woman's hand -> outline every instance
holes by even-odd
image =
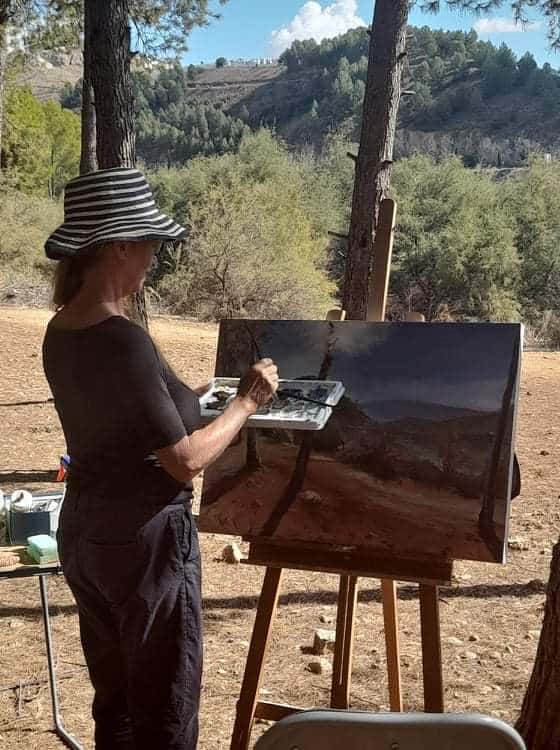
[[[238,391],[238,397],[248,404],[253,412],[270,401],[278,389],[278,370],[272,359],[265,358],[261,360],[252,366],[240,380]]]
[[[237,396],[230,401],[223,413],[206,426],[183,438],[175,444],[154,451],[163,468],[179,482],[189,481],[220,456],[245,425],[249,417],[272,398],[278,387],[278,370],[272,359],[263,359],[252,366],[240,380]]]

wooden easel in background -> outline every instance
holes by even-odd
[[[258,700],[264,664],[277,608],[283,569],[296,569],[340,574],[330,707],[341,709],[349,709],[355,613],[358,591],[358,577],[381,578],[390,703],[391,711],[402,711],[402,700],[396,580],[406,580],[419,584],[420,616],[423,663],[424,707],[429,712],[444,711],[439,616],[438,586],[451,583],[452,563],[433,564],[422,561],[386,559],[327,550],[321,551],[251,541],[247,564],[266,566],[236,714],[230,750],[248,750],[254,718],[276,721],[302,709],[297,707]],[[368,321],[384,321],[389,280],[396,211],[396,203],[386,198],[381,204],[375,243],[374,265],[368,310]],[[326,317],[330,320],[345,320],[345,311],[331,310]],[[409,316],[413,320],[420,320],[415,316]]]

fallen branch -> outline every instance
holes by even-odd
[[[17,690],[21,690],[21,688],[33,686],[39,686],[44,684],[48,684],[49,680],[47,677],[43,679],[39,679],[22,682],[21,681],[9,686],[0,687],[0,693]],[[84,664],[81,670],[63,674],[61,675],[57,675],[57,681],[60,680],[69,679],[79,674],[82,670],[86,668]]]
[[[53,398],[47,398],[49,399],[37,400],[26,401],[14,402],[10,402],[0,403],[0,407],[7,407],[5,408],[13,407],[35,405],[41,405],[55,402]]]

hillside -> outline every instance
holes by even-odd
[[[368,35],[364,29],[357,29],[317,45],[314,41],[296,42],[282,56],[279,65],[243,65],[218,68],[170,65],[150,70],[137,70],[134,77],[138,119],[139,153],[149,164],[180,163],[198,154],[219,153],[236,150],[244,132],[264,125],[273,128],[293,146],[321,146],[328,134],[339,129],[357,141],[367,68]],[[403,81],[406,94],[402,100],[396,149],[398,158],[420,152],[437,156],[451,152],[461,155],[468,166],[517,167],[525,162],[529,153],[539,150],[554,153],[560,152],[560,75],[547,64],[540,69],[530,54],[519,59],[504,45],[499,48],[478,39],[475,32],[436,32],[426,28],[410,30],[409,57]],[[40,98],[58,97],[65,83],[62,101],[69,108],[79,107],[79,90],[73,87],[79,77],[78,65],[27,72],[22,78]]]

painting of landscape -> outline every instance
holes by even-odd
[[[217,377],[239,377],[255,361],[265,356],[275,359],[282,379],[341,381],[345,390],[322,429],[314,431],[247,428],[205,473],[199,525],[201,531],[240,535],[251,540],[340,548],[379,556],[438,561],[460,559],[501,562],[504,558],[510,497],[515,419],[522,341],[521,326],[514,324],[443,324],[230,320],[221,322],[216,369]]]

